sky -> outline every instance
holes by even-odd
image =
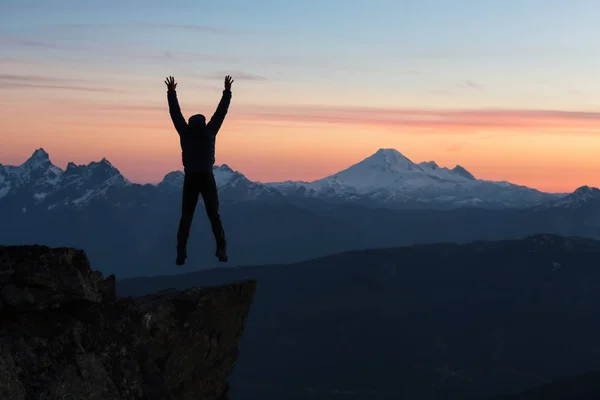
[[[0,0],[0,163],[10,165],[23,163],[37,148],[44,147],[55,164],[64,168],[69,160],[82,165],[105,157],[133,182],[159,182],[168,171],[182,169],[179,141],[167,111],[165,76],[175,76],[182,111],[186,118],[198,112],[211,116],[220,98],[225,74],[234,78],[230,111],[218,135],[216,163],[228,165],[257,181],[314,180],[334,173],[364,159],[380,148],[395,148],[414,162],[431,161],[450,168],[460,164],[480,179],[505,180],[547,191],[566,192],[583,185],[600,187],[600,30],[600,3],[596,0],[309,0],[296,1],[112,0]]]

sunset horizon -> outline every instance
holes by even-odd
[[[383,150],[393,150],[398,152],[415,164],[430,162],[434,162],[441,168],[446,168],[450,170],[456,167],[461,167],[474,175],[477,180],[506,181],[513,184],[524,186],[544,192],[557,194],[570,193],[581,187],[586,186],[594,187],[593,185],[583,184],[566,191],[556,190],[545,190],[535,187],[522,184],[504,179],[489,179],[480,176],[473,170],[466,166],[459,163],[452,165],[443,165],[433,159],[415,160],[403,153],[399,149],[387,148],[378,148],[360,158],[353,161],[349,164],[327,173],[323,175],[316,175],[308,179],[299,178],[295,179],[284,178],[282,179],[261,179],[250,176],[243,170],[232,164],[224,162],[216,162],[214,167],[221,167],[225,165],[233,170],[242,174],[251,181],[261,183],[278,183],[287,181],[310,182],[325,178],[335,174],[363,161],[372,156],[377,152]],[[104,159],[120,172],[126,179],[135,184],[151,184],[155,185],[161,182],[167,174],[178,171],[183,173],[183,166],[170,170],[166,170],[158,178],[149,180],[138,180],[130,176],[117,164],[107,157],[102,157],[80,162],[76,162],[68,159],[57,162],[50,151],[43,147],[37,147],[24,158],[14,163],[4,163],[0,158],[0,166],[12,166],[19,167],[40,151],[45,152],[52,164],[65,171],[69,163],[73,163],[78,166],[86,166],[95,162],[100,162]]]
[[[197,113],[213,115],[221,94],[223,76],[230,74],[234,79],[232,102],[216,143],[216,164],[228,164],[254,181],[315,180],[342,170],[382,148],[394,148],[416,163],[430,161],[449,168],[460,164],[479,179],[506,181],[548,192],[568,193],[584,185],[600,187],[600,79],[595,79],[599,61],[588,51],[590,37],[600,32],[592,17],[592,6],[577,1],[567,7],[534,1],[524,4],[513,1],[485,6],[470,0],[455,6],[438,5],[434,13],[426,3],[377,1],[367,8],[352,4],[331,8],[320,2],[249,8],[181,1],[175,6],[150,1],[144,9],[109,1],[100,6],[69,1],[61,10],[37,0],[26,3],[11,0],[1,5],[0,90],[2,94],[0,164],[18,164],[42,146],[62,169],[69,160],[81,165],[105,157],[133,182],[156,183],[168,172],[182,169],[179,139],[169,118],[164,77],[174,75],[184,118]],[[555,28],[574,24],[580,29],[564,32]]]

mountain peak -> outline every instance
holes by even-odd
[[[181,188],[183,186],[184,176],[184,172],[180,170],[175,170],[177,171],[172,171],[167,173],[163,178],[157,185],[157,187],[169,190]]]
[[[361,164],[370,168],[379,168],[396,171],[401,170],[412,170],[416,169],[420,171],[420,167],[414,163],[397,150],[389,148],[381,148],[372,155],[356,165],[361,165]]]
[[[557,207],[576,208],[581,207],[591,202],[596,202],[600,200],[600,189],[594,187],[590,187],[586,185],[578,188],[570,194],[552,203],[551,202],[552,206]],[[542,205],[542,207],[546,207],[546,205]]]
[[[429,161],[427,162],[423,162],[418,165],[422,166],[427,167],[431,169],[438,169],[439,167],[435,161]]]
[[[97,168],[103,171],[105,171],[112,174],[120,174],[120,171],[115,167],[104,157],[99,161],[97,162],[92,162],[87,166],[93,168]]]
[[[213,172],[218,186],[229,184],[239,180],[243,181],[247,181],[247,178],[241,173],[233,169],[226,164],[223,164],[219,166],[215,165],[213,168]]]
[[[585,185],[576,189],[573,193],[574,195],[583,196],[589,196],[589,195],[593,196],[600,195],[600,189],[596,188]]]
[[[379,148],[373,155],[373,156],[377,156],[384,157],[390,159],[399,158],[406,158],[404,155],[397,150],[392,148]]]
[[[476,178],[468,171],[463,167],[459,165],[457,165],[451,170],[461,176],[471,180],[476,180]]]
[[[37,149],[36,149],[32,155],[31,157],[33,158],[40,159],[44,159],[49,158],[49,154],[41,147]]]
[[[23,166],[26,166],[32,169],[45,164],[50,163],[49,155],[44,149],[40,147],[34,151],[30,158],[23,163]]]
[[[399,154],[401,153],[397,150],[393,148],[379,148],[376,152],[375,154]]]

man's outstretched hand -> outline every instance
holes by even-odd
[[[176,89],[177,83],[175,83],[174,78],[171,76],[166,78],[165,83],[167,85],[168,91],[175,91]]]
[[[224,84],[225,90],[229,91],[231,90],[231,86],[234,81],[231,77],[232,76],[227,75],[225,78]]]

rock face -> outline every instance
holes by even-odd
[[[90,400],[153,399],[228,399],[228,378],[238,359],[238,346],[255,292],[256,281],[246,281],[215,287],[189,289],[182,291],[169,290],[138,298],[122,298],[115,295],[115,276],[104,279],[101,273],[91,270],[86,254],[82,251],[68,248],[50,248],[43,246],[0,246],[0,399],[27,400],[32,399],[85,399]]]

